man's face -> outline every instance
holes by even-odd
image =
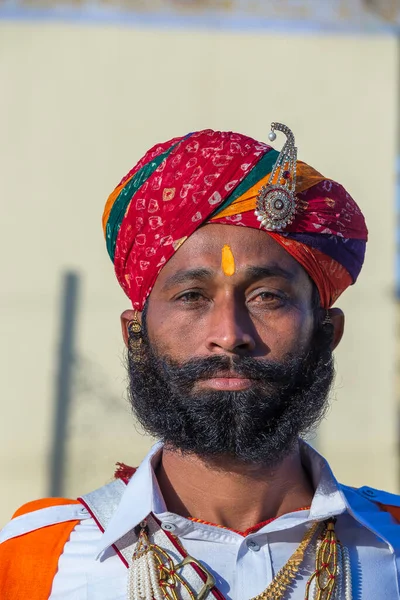
[[[206,225],[190,237],[163,268],[150,295],[143,317],[143,340],[139,362],[129,353],[129,390],[134,412],[146,430],[165,441],[171,447],[206,457],[225,455],[244,462],[257,462],[271,465],[278,462],[291,450],[299,435],[315,423],[323,414],[333,375],[331,347],[332,329],[322,327],[313,303],[313,284],[304,270],[285,250],[264,232],[236,226]]]
[[[195,232],[181,247],[162,270],[151,293],[147,315],[148,336],[151,343],[155,345],[160,353],[179,362],[184,362],[189,359],[217,355],[262,358],[280,362],[289,354],[299,355],[307,346],[313,333],[314,317],[312,306],[312,283],[304,270],[282,247],[263,231],[235,226],[210,224]],[[223,246],[230,248],[234,262],[234,275],[225,275],[222,263]],[[203,382],[202,387],[216,387],[214,382]]]

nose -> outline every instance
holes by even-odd
[[[245,355],[253,352],[256,346],[255,337],[254,326],[248,314],[246,307],[241,305],[233,299],[226,299],[222,302],[215,302],[210,316],[209,327],[206,339],[206,346],[208,351],[214,353],[225,353]]]

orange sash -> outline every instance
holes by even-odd
[[[72,531],[80,521],[74,520],[45,527],[11,539],[0,545],[0,600],[48,600],[51,593],[53,580],[58,568],[58,561],[65,544],[68,540]],[[68,504],[79,504],[79,501],[60,498],[47,498],[28,503],[23,506],[14,514],[13,518],[39,509]]]

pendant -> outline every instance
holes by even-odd
[[[212,574],[205,570],[200,562],[188,555],[182,556],[182,560],[176,565],[171,556],[160,546],[150,541],[147,521],[143,521],[139,524],[141,528],[137,545],[132,557],[132,564],[129,570],[128,583],[128,600],[205,600],[209,595],[216,582]],[[199,592],[195,592],[180,572],[187,566],[195,567],[204,575]]]
[[[296,209],[296,199],[293,193],[283,186],[277,185],[268,185],[261,188],[258,196],[255,214],[261,223],[261,226],[267,230],[276,231],[282,230],[294,220]]]

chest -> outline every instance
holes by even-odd
[[[297,548],[304,532],[300,526],[279,531],[262,531],[247,538],[209,526],[199,525],[192,531],[179,538],[188,553],[201,562],[215,577],[217,586],[227,600],[248,600],[263,592]],[[59,568],[54,580],[50,600],[127,600],[127,569],[113,549],[109,548],[99,561],[95,559],[97,545],[101,535],[94,522],[77,527],[65,547],[59,561]],[[353,599],[382,600],[399,598],[396,561],[388,546],[352,520],[345,517],[338,521],[338,537],[348,549],[350,557]],[[315,568],[315,551],[311,547],[304,558],[293,588],[283,598],[293,600],[303,600],[307,580]]]

